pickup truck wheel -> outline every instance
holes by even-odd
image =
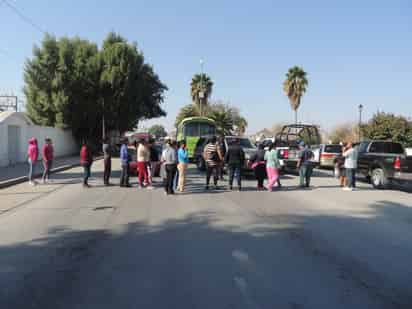
[[[388,181],[384,173],[383,169],[379,168],[377,168],[372,171],[371,182],[374,188],[379,189],[386,189],[388,185]]]

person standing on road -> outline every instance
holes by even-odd
[[[345,159],[343,156],[343,151],[344,147],[342,144],[342,149],[340,154],[336,157],[334,161],[335,167],[335,177],[339,179],[340,183],[340,185],[342,188],[346,186],[346,179],[344,163],[345,165]]]
[[[129,167],[130,157],[128,151],[128,141],[125,137],[121,142],[122,144],[120,150],[121,171],[120,182],[120,187],[130,187],[129,180]]]
[[[138,176],[140,187],[143,188],[148,185],[149,185],[148,170],[148,164],[150,160],[150,152],[148,148],[145,140],[141,140],[137,149],[137,160]]]
[[[28,151],[27,151],[29,167],[29,172],[28,176],[29,184],[31,185],[35,185],[36,183],[34,179],[36,177],[34,176],[35,172],[36,165],[38,158],[39,152],[37,139],[32,137],[29,141]]]
[[[185,180],[186,172],[189,161],[187,146],[185,141],[181,141],[180,143],[180,147],[178,151],[178,169],[179,175],[178,186],[177,190],[180,192],[184,192],[185,186]]]
[[[349,142],[347,146],[344,148],[343,157],[345,158],[345,162],[344,165],[346,173],[347,185],[343,190],[348,191],[353,191],[356,186],[356,172],[357,166],[358,152],[353,146],[352,142]]]
[[[264,159],[266,162],[266,169],[268,178],[267,191],[272,192],[274,184],[278,183],[279,175],[279,170],[281,166],[278,157],[278,155],[273,143],[269,143],[268,150],[265,154]]]
[[[54,151],[52,143],[52,140],[49,138],[45,138],[45,143],[42,149],[42,155],[44,171],[43,173],[42,180],[43,184],[44,184],[49,181],[50,177],[50,170],[51,170],[54,157]]]
[[[218,181],[219,177],[218,173],[219,165],[223,158],[220,151],[220,147],[218,147],[216,138],[215,136],[210,139],[208,143],[205,147],[203,154],[204,159],[206,163],[206,190],[209,190],[210,180],[213,173],[215,189],[219,188],[218,187]]]
[[[229,186],[230,190],[233,190],[233,185],[234,177],[236,177],[238,186],[238,190],[241,191],[241,170],[244,164],[245,160],[245,154],[240,144],[240,139],[234,139],[228,149],[226,153],[224,162],[226,163],[229,169]]]
[[[178,188],[179,180],[179,170],[177,167],[175,175],[173,182],[173,188],[175,192]],[[172,143],[172,147],[175,149],[177,162],[178,164],[178,152],[180,148],[180,142],[174,141]]]
[[[164,163],[166,174],[165,188],[165,192],[167,195],[174,194],[174,184],[173,184],[177,168],[177,161],[176,150],[172,145],[172,141],[168,140],[165,148],[162,154],[162,162]]]
[[[225,143],[225,140],[223,136],[222,135],[219,139],[219,145],[222,157],[225,158],[226,153],[227,151]],[[224,181],[224,175],[225,163],[222,159],[220,166],[219,167],[219,174],[220,180]]]
[[[151,139],[149,142],[150,161],[148,165],[149,182],[151,186],[153,183],[153,178],[155,177],[156,169],[159,163],[159,154],[156,149],[154,145],[155,144],[155,140]]]
[[[307,189],[310,185],[311,178],[313,171],[313,167],[311,161],[310,161],[313,157],[314,156],[312,151],[307,147],[303,141],[298,145],[300,150],[298,154],[298,159],[297,168],[299,169],[300,183],[300,187],[302,188],[307,187]]]
[[[250,161],[252,165],[257,182],[257,188],[259,191],[264,190],[264,180],[266,176],[266,171],[265,152],[264,145],[259,143],[257,152],[252,155],[250,159]]]
[[[102,148],[104,159],[104,185],[108,186],[110,185],[111,165],[111,159],[112,153],[111,146],[110,146],[108,138],[104,138]]]
[[[93,158],[91,150],[89,146],[86,141],[84,141],[80,152],[80,163],[84,170],[83,187],[88,188],[91,186],[88,184],[88,180],[91,174],[91,166],[93,162]]]

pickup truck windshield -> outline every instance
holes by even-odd
[[[249,139],[245,138],[240,138],[240,146],[243,148],[255,148],[252,143],[251,143]],[[225,138],[227,139],[227,142],[230,146],[235,139],[236,138]]]

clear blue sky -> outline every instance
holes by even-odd
[[[115,31],[132,41],[136,41],[161,78],[169,87],[164,106],[169,117],[156,120],[170,128],[179,108],[190,101],[189,84],[192,75],[200,70],[199,58],[205,59],[205,69],[215,82],[212,99],[227,101],[240,108],[249,121],[249,133],[277,122],[292,121],[294,116],[282,91],[282,85],[287,69],[294,65],[301,65],[309,74],[309,89],[302,101],[299,117],[301,121],[318,123],[324,127],[331,127],[338,123],[357,120],[357,107],[361,102],[365,107],[365,117],[370,117],[377,109],[412,117],[412,5],[410,1],[347,0],[343,1],[268,1],[264,0],[250,1],[214,0],[204,1],[128,0],[118,1],[96,0],[63,0],[59,1],[39,0],[8,0],[44,29],[57,36],[79,36],[100,43],[109,31]],[[0,5],[0,93],[6,90],[20,93],[23,85],[23,65],[26,58],[31,56],[33,44],[37,44],[42,40],[43,34],[23,21],[4,4]]]

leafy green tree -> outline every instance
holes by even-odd
[[[162,137],[166,137],[167,135],[166,129],[161,125],[154,125],[149,128],[148,133],[156,137],[157,138]]]
[[[195,117],[200,116],[200,111],[198,106],[193,104],[189,104],[181,108],[176,118],[175,125],[177,127],[183,119],[191,117]]]
[[[346,143],[349,142],[353,142],[358,140],[358,126],[352,123],[348,123],[346,124],[342,124],[335,127],[330,133],[328,137],[328,138],[331,142],[336,144],[342,142]]]
[[[292,109],[295,113],[295,123],[297,123],[297,112],[299,107],[301,103],[301,99],[303,95],[306,91],[308,84],[307,74],[301,67],[295,66],[288,70],[288,72],[286,75],[286,79],[283,84],[283,88],[286,95],[288,96]]]
[[[102,133],[102,122],[104,117],[107,130],[126,131],[136,127],[139,120],[157,117],[166,115],[160,106],[163,101],[163,94],[167,89],[154,72],[151,66],[145,63],[143,55],[138,51],[136,44],[127,43],[127,40],[111,32],[104,42],[101,51],[94,43],[78,38],[62,38],[58,40],[52,36],[46,35],[41,47],[35,47],[33,58],[27,61],[24,74],[25,84],[24,91],[27,98],[27,109],[29,115],[35,123],[39,124],[66,128],[70,128],[77,139],[88,139],[94,141],[100,140]]]
[[[208,105],[208,101],[212,93],[213,87],[213,82],[209,76],[205,74],[197,74],[193,76],[191,83],[191,93],[192,101],[195,105],[199,107],[202,115],[205,115],[205,112]]]
[[[213,103],[209,105],[204,108],[203,116],[208,117],[212,119],[216,122],[218,133],[221,134],[228,135],[236,133],[240,134],[244,134],[248,125],[246,119],[240,115],[240,111],[236,108],[222,102],[218,101]],[[190,104],[183,107],[179,112],[176,118],[175,126],[176,124],[176,128],[180,122],[184,119],[189,117],[193,117],[200,116],[200,111],[198,106],[194,104]]]
[[[361,127],[362,134],[363,138],[374,140],[390,140],[404,144],[406,146],[412,146],[412,123],[402,116],[397,116],[391,113],[377,112],[369,122]]]

